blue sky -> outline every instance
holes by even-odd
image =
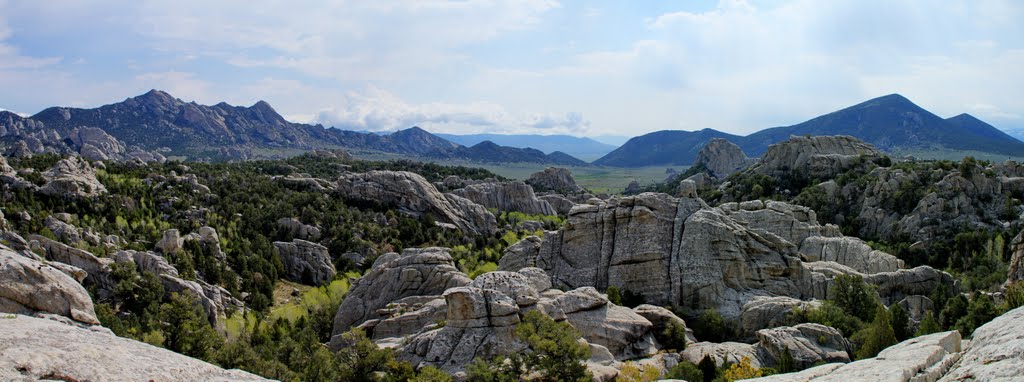
[[[92,107],[119,101],[156,87],[186,101],[248,105],[264,99],[291,120],[358,130],[392,130],[417,125],[432,131],[456,133],[522,133],[631,136],[658,130],[711,128],[743,135],[767,127],[791,124],[878,96],[897,92],[945,118],[965,111],[1006,130],[1024,129],[1024,2],[1016,1],[627,1],[559,2],[548,0],[496,1],[473,0],[264,2],[260,1],[34,1],[0,0],[0,104],[0,108],[31,114],[53,105]]]

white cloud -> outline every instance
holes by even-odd
[[[321,111],[314,120],[324,125],[353,130],[388,131],[418,126],[433,132],[458,133],[477,133],[481,132],[500,133],[581,134],[588,132],[589,123],[580,112],[572,112],[561,115],[542,114],[522,115],[511,113],[500,105],[488,102],[454,103],[435,102],[422,104],[411,104],[391,93],[378,88],[371,87],[359,92],[349,92],[333,107]]]

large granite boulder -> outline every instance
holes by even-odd
[[[0,320],[0,359],[0,379],[10,381],[47,380],[80,381],[265,381],[261,377],[239,370],[225,370],[217,366],[158,347],[111,334],[64,324],[55,321],[19,315]]]
[[[415,173],[400,171],[372,171],[364,173],[345,173],[337,180],[337,190],[347,198],[395,206],[402,212],[416,216],[431,215],[437,222],[449,224],[471,235],[489,235],[496,231],[496,219],[486,208],[467,199],[456,195],[441,193],[423,177]]]
[[[577,185],[570,171],[566,168],[548,167],[545,170],[531,174],[526,183],[532,186],[539,191],[553,191],[564,194],[570,194],[582,191],[581,187]]]
[[[851,136],[792,136],[786,141],[771,145],[759,162],[749,169],[754,172],[769,175],[781,175],[795,171],[799,171],[805,176],[812,178],[824,178],[833,176],[841,173],[865,160],[871,160],[883,157],[883,153],[871,145]]]
[[[101,299],[110,295],[116,286],[109,267],[114,263],[114,259],[98,257],[87,251],[64,244],[39,235],[29,235],[30,246],[37,252],[45,254],[47,260],[66,264],[88,272],[88,276],[85,280],[87,286],[96,286],[98,295]]]
[[[800,324],[792,327],[782,327],[758,330],[757,335],[757,342],[753,344],[733,342],[718,343],[700,342],[690,345],[681,354],[683,359],[698,364],[705,356],[709,356],[719,365],[726,361],[738,364],[744,358],[749,358],[752,366],[760,368],[765,367],[778,367],[784,353],[788,349],[797,367],[805,368],[823,362],[847,362],[851,360],[852,347],[837,329],[817,324]]]
[[[881,251],[874,250],[861,239],[850,237],[809,237],[801,243],[799,252],[804,261],[832,261],[849,267],[859,272],[867,273],[894,272],[905,267],[904,262],[894,256]]]
[[[783,358],[784,352],[788,349],[794,361],[794,366],[802,369],[810,367],[821,362],[848,362],[852,359],[853,349],[851,345],[837,329],[818,324],[807,323],[789,327],[781,327],[770,329],[763,329],[756,332],[757,341],[756,347],[762,364],[778,366]]]
[[[298,218],[282,218],[277,221],[278,227],[282,229],[292,237],[298,239],[315,241],[320,239],[321,235],[321,231],[319,227],[303,224]]]
[[[0,311],[8,313],[31,314],[37,312],[50,313],[66,317],[84,324],[98,324],[92,300],[83,286],[77,281],[57,268],[36,260],[17,254],[7,247],[0,245]]]
[[[473,184],[450,192],[488,208],[495,208],[501,211],[515,211],[535,215],[557,215],[555,209],[546,201],[538,199],[535,194],[533,188],[522,182],[514,181],[510,182],[497,182]]]
[[[740,147],[729,141],[721,138],[713,138],[701,149],[694,161],[694,166],[702,166],[710,175],[719,180],[722,180],[733,173],[740,171],[750,166],[755,160],[747,157]]]
[[[816,300],[807,301],[785,296],[759,296],[751,299],[743,305],[739,319],[739,326],[740,336],[751,337],[760,329],[784,326],[790,323],[791,316],[797,309],[804,310],[814,309],[821,306],[821,302]]]
[[[292,242],[273,242],[285,269],[284,277],[291,281],[317,286],[329,283],[335,276],[336,270],[326,247],[319,244],[295,238]]]
[[[583,287],[565,293],[555,298],[554,303],[569,323],[580,331],[588,342],[604,346],[619,360],[642,358],[656,354],[658,346],[653,334],[654,325],[644,317],[630,309],[610,303],[605,295],[598,293],[593,287]]]
[[[981,326],[973,332],[971,340],[961,358],[944,377],[940,381],[954,381],[975,380],[979,381],[1012,380],[1024,379],[1024,306],[1010,311]]]
[[[576,204],[576,203],[559,194],[540,195],[538,199],[546,202],[551,205],[551,206],[558,215],[562,216],[567,215]]]
[[[475,358],[488,359],[501,355],[506,355],[525,350],[528,346],[514,336],[515,325],[520,322],[520,309],[513,299],[493,289],[482,289],[474,287],[455,287],[446,291],[443,296],[447,306],[447,324],[442,328],[436,329],[414,336],[400,352],[399,357],[410,361],[417,365],[431,365],[451,373],[461,370]]]
[[[106,193],[106,187],[96,179],[95,169],[85,160],[79,157],[74,156],[59,160],[52,168],[42,174],[47,183],[39,190],[43,193],[69,197],[91,197]]]
[[[55,218],[54,216],[48,216],[44,222],[44,227],[50,230],[59,241],[69,244],[75,244],[82,241],[82,236],[77,227],[63,220]]]
[[[459,272],[446,248],[424,248],[420,249],[406,249],[402,254],[392,253],[383,254],[375,261],[371,269],[354,284],[340,306],[334,319],[332,347],[338,348],[342,342],[341,334],[369,320],[383,318],[376,312],[390,303],[411,296],[441,296],[447,289],[468,285],[472,281],[464,274]]]

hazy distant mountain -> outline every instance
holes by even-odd
[[[764,153],[769,145],[788,139],[792,135],[852,135],[888,152],[904,150],[926,151],[933,150],[969,150],[1009,156],[1024,156],[1024,143],[1017,139],[965,113],[945,120],[916,105],[901,95],[893,94],[874,99],[791,126],[770,128],[745,136],[737,136],[709,129],[694,132],[680,131],[661,131],[634,138],[614,151],[594,162],[601,165],[635,167],[653,165],[680,165],[692,163],[698,150],[711,138],[722,137],[738,145],[750,156],[758,156]]]
[[[555,151],[548,155],[539,150],[531,148],[521,148],[502,146],[490,141],[484,141],[469,147],[460,147],[447,155],[451,158],[497,163],[543,163],[567,166],[588,166],[588,163],[562,152]]]
[[[490,141],[499,145],[521,148],[533,148],[548,153],[560,151],[575,157],[588,158],[598,158],[614,150],[618,146],[602,143],[590,138],[565,135],[546,135],[524,134],[513,135],[497,134],[471,134],[467,135],[445,134],[434,134],[440,137],[465,146],[471,146],[486,141]]]
[[[632,138],[623,145],[605,156],[592,163],[599,165],[622,167],[638,167],[652,165],[691,165],[702,146],[713,138],[723,138],[734,142],[742,137],[710,129],[706,129],[694,132],[682,131],[659,131]]]
[[[577,164],[578,160],[557,155],[549,157],[543,153],[499,146],[491,152],[464,147],[416,127],[385,134],[349,131],[287,121],[266,102],[260,101],[250,107],[234,106],[224,103],[209,106],[180,100],[160,90],[151,90],[145,94],[116,103],[92,109],[52,107],[26,119],[9,112],[0,112],[0,137],[8,144],[24,136],[66,137],[78,127],[97,127],[127,146],[150,150],[161,150],[168,154],[197,158],[226,159],[288,154],[283,149],[343,148],[373,150],[421,157],[456,158],[478,161],[493,161],[497,157],[509,157],[516,161],[556,164]]]

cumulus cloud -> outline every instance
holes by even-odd
[[[433,132],[458,133],[477,133],[481,132],[502,133],[581,134],[586,133],[590,123],[581,113],[571,112],[561,115],[543,114],[521,115],[510,113],[500,105],[488,102],[450,103],[433,102],[413,105],[390,92],[372,87],[358,92],[349,92],[333,107],[321,111],[313,121],[326,125],[349,130],[388,131],[418,126]]]

